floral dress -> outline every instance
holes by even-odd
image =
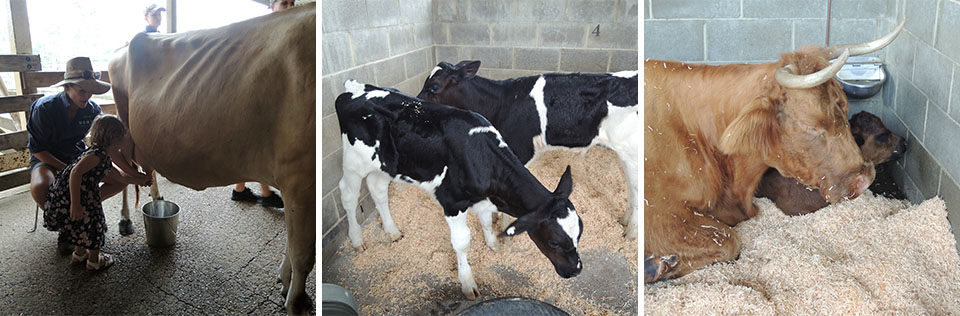
[[[101,146],[91,146],[69,165],[58,173],[47,194],[47,201],[44,205],[44,227],[51,231],[58,231],[66,234],[70,243],[89,249],[100,249],[104,244],[104,238],[107,228],[100,198],[99,184],[111,167],[111,158]],[[70,196],[69,179],[72,170],[82,158],[88,155],[95,155],[100,158],[100,162],[91,170],[82,175],[81,186],[81,206],[86,211],[85,218],[78,221],[70,219]]]

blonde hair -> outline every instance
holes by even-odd
[[[94,119],[90,128],[90,140],[93,145],[98,145],[105,148],[109,147],[123,138],[126,131],[126,128],[124,124],[117,116],[109,114],[103,114],[98,116]]]

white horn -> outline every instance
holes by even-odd
[[[850,51],[845,49],[840,56],[831,64],[827,67],[814,73],[806,75],[795,75],[796,67],[793,65],[788,65],[778,70],[775,74],[776,80],[784,87],[796,89],[805,89],[820,85],[833,77],[842,67],[850,55]]]
[[[827,48],[830,53],[830,58],[835,58],[841,54],[845,49],[849,49],[851,56],[861,55],[871,53],[883,48],[891,43],[899,34],[905,25],[906,18],[904,17],[895,29],[889,33],[878,39],[867,43],[847,44],[837,45],[831,46]]]

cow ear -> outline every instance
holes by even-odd
[[[468,79],[474,77],[477,73],[480,67],[481,61],[461,61],[456,67],[462,79]]]
[[[571,194],[572,190],[572,180],[571,167],[568,165],[559,182],[554,192],[553,192],[555,196],[559,196],[563,198],[567,198]]]
[[[536,229],[539,222],[538,212],[532,212],[532,213],[522,216],[509,225],[506,230],[499,234],[500,237],[511,236],[515,236],[521,234],[525,232],[532,232]]]
[[[778,145],[779,135],[779,124],[776,109],[766,100],[757,100],[751,105],[745,108],[731,124],[724,130],[719,143],[719,148],[724,154],[747,153],[757,153],[764,154],[769,153]]]

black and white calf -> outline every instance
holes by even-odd
[[[427,78],[418,98],[477,112],[489,120],[502,134],[504,139],[523,164],[527,164],[544,151],[558,149],[584,151],[595,145],[607,147],[615,151],[621,161],[628,184],[628,208],[620,222],[627,226],[624,233],[628,240],[637,238],[638,206],[638,181],[640,130],[638,99],[638,71],[625,71],[608,74],[546,74],[498,81],[476,76],[481,61],[462,61],[455,66],[445,62],[439,63]]]
[[[339,184],[343,205],[347,212],[349,226],[348,233],[353,247],[363,249],[361,230],[356,218],[357,200],[362,179],[366,177],[369,190],[381,217],[384,229],[396,241],[401,235],[389,213],[387,191],[391,180],[417,185],[432,195],[441,206],[450,229],[451,242],[457,256],[459,278],[463,293],[470,299],[475,299],[479,292],[467,260],[466,252],[470,238],[466,215],[468,208],[478,215],[487,245],[496,248],[496,237],[492,229],[492,213],[499,207],[509,210],[508,214],[518,218],[502,234],[511,236],[526,232],[541,251],[552,263],[560,276],[566,278],[576,276],[582,268],[577,248],[583,225],[573,204],[567,199],[573,188],[569,165],[554,192],[550,192],[524,166],[503,140],[498,131],[484,117],[472,112],[411,97],[393,89],[384,89],[350,80],[345,83],[346,92],[338,96],[335,104],[343,140],[343,176]],[[490,208],[472,206],[491,202],[497,206]]]

